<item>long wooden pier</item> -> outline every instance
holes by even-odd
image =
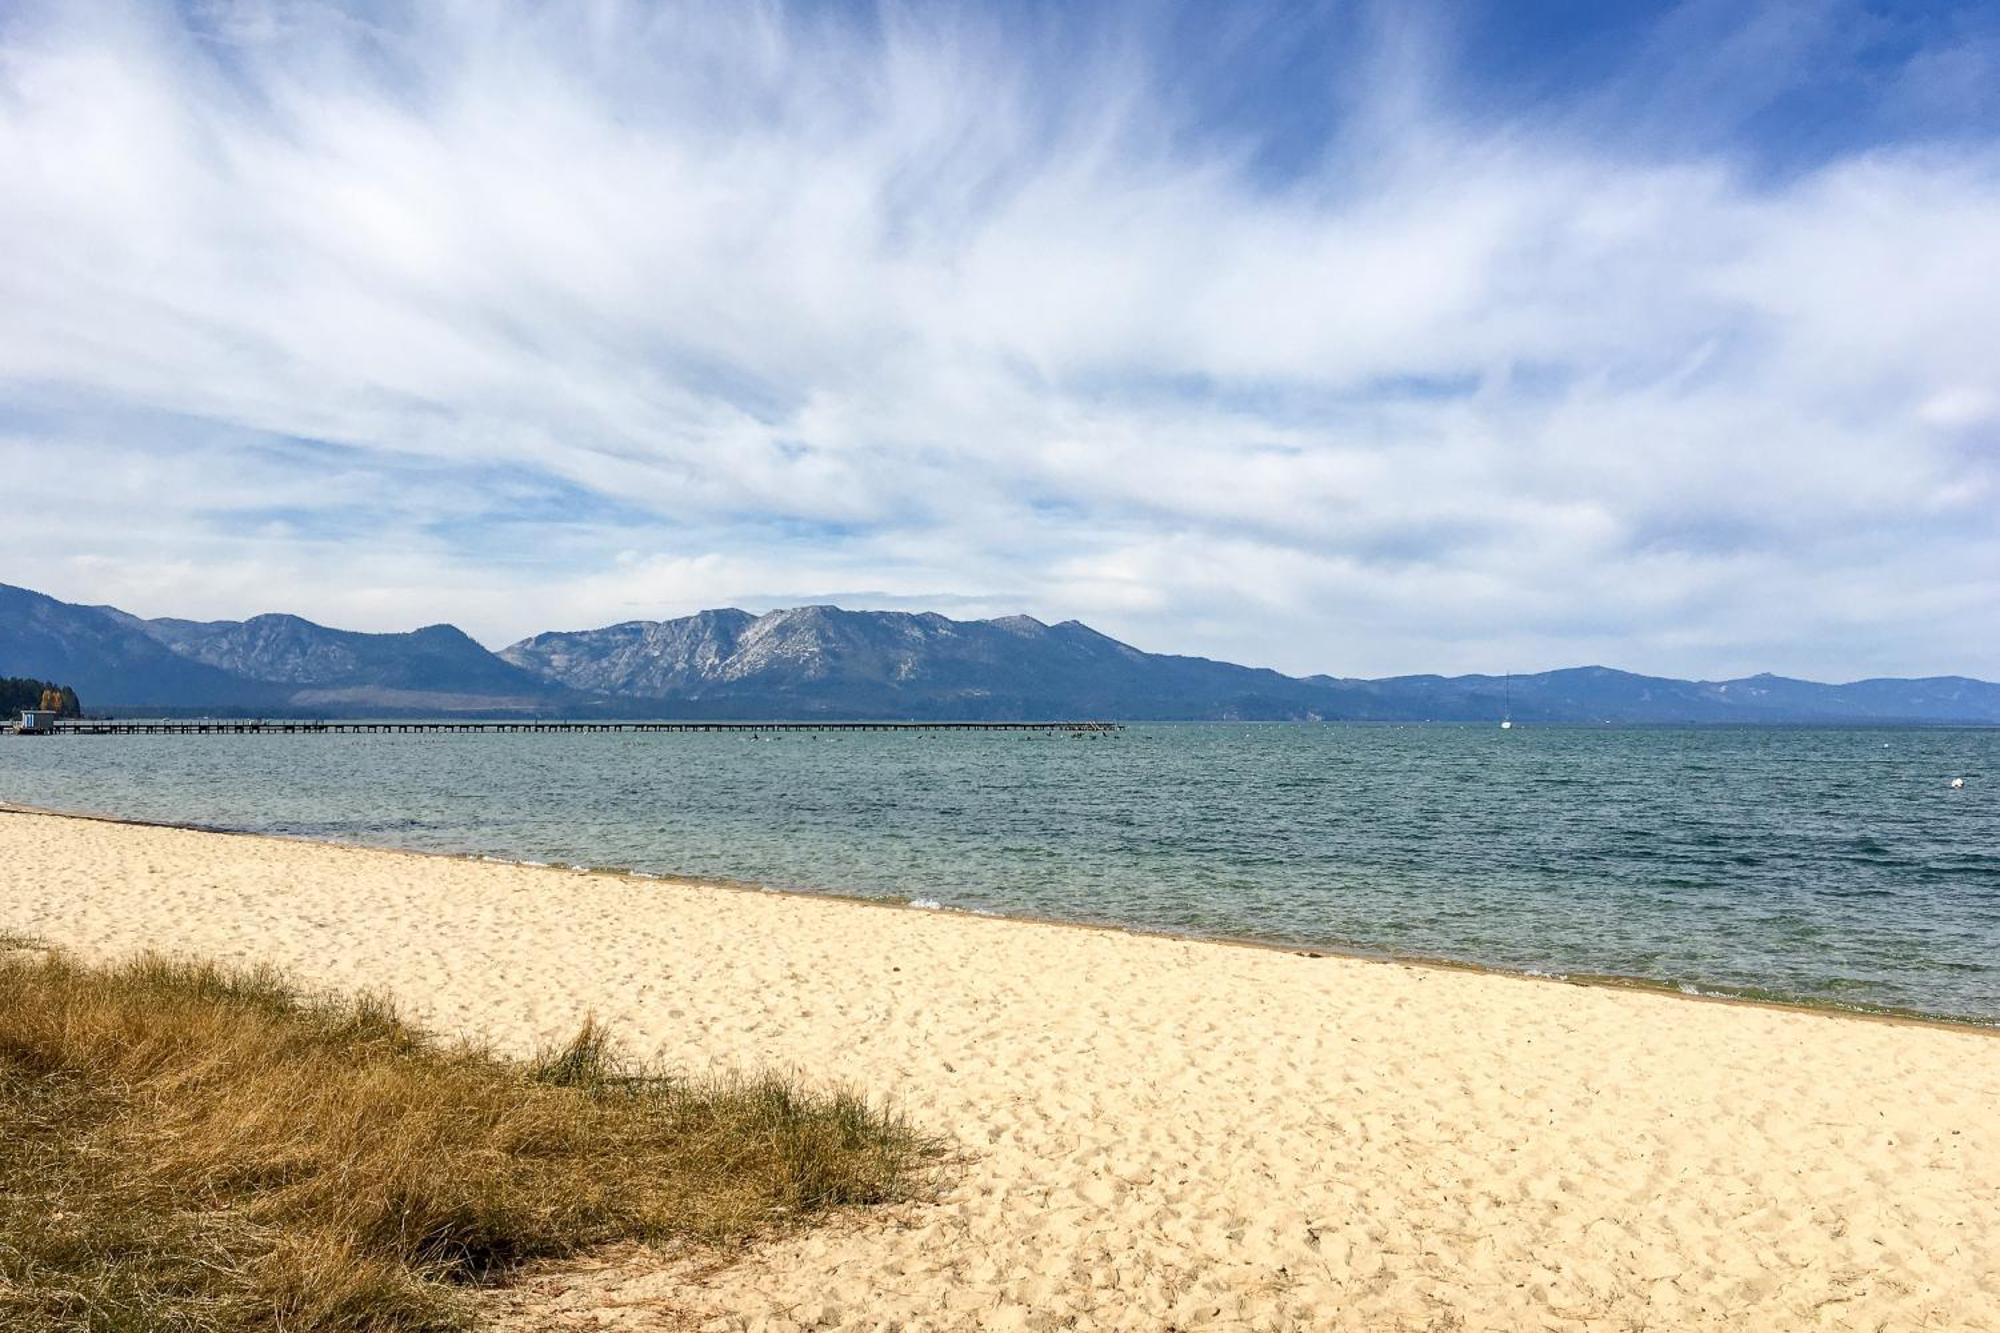
[[[980,732],[1056,732],[1077,735],[1101,735],[1123,730],[1120,723],[1101,721],[986,722],[980,721],[637,721],[488,720],[476,721],[399,720],[195,719],[86,719],[55,722],[54,735],[372,734],[607,733],[711,733]]]

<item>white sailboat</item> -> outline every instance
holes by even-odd
[[[1511,730],[1514,724],[1511,719],[1511,671],[1503,679],[1503,718],[1499,724],[1501,730]]]

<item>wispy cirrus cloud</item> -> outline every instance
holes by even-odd
[[[1611,662],[1678,673],[1999,671],[2000,134],[1974,94],[1918,96],[1922,72],[1986,67],[2000,43],[1974,10],[1914,24],[1846,3],[1740,12],[1696,4],[1502,60],[1461,11],[1239,11],[1218,29],[1198,9],[1054,10],[606,4],[531,6],[31,6],[0,22],[1,461],[22,497],[0,539],[11,580],[156,613],[236,615],[277,607],[371,628],[453,618],[487,639],[728,602],[874,588],[876,601],[1079,617],[1147,645],[1341,673]],[[1829,131],[1818,108],[1830,84],[1852,109]]]

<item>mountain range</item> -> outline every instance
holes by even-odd
[[[144,619],[111,607],[78,605],[0,583],[0,672],[72,685],[90,712],[262,715],[535,715],[582,717],[1232,720],[1517,721],[1568,723],[2000,723],[2000,685],[1962,677],[1866,680],[1835,685],[1764,675],[1719,682],[1652,677],[1596,666],[1512,676],[1299,677],[1202,658],[1146,653],[1072,620],[1050,625],[1026,616],[960,622],[938,615],[807,606],[754,615],[738,609],[535,635],[493,653],[450,624],[379,635],[334,629],[283,613],[236,621]]]

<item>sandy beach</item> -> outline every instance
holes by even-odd
[[[1418,966],[1290,953],[709,886],[9,812],[0,813],[0,925],[104,958],[148,946],[281,966],[310,983],[389,989],[427,1026],[521,1050],[565,1036],[593,1012],[636,1054],[690,1068],[784,1066],[893,1097],[922,1127],[951,1137],[964,1157],[934,1200],[776,1241],[715,1272],[639,1255],[539,1284],[529,1305],[544,1325],[621,1328],[1995,1329],[2000,1311],[2000,1038],[1980,1032]]]

